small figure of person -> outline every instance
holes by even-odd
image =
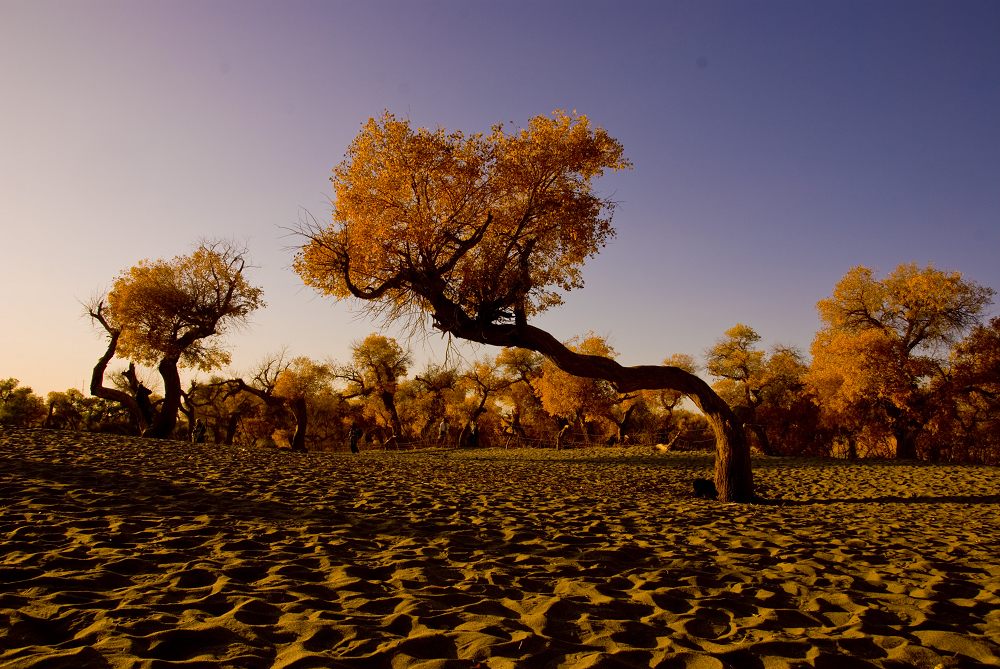
[[[357,454],[360,452],[358,444],[362,434],[361,430],[356,425],[352,425],[349,432],[349,446],[351,453]]]
[[[205,439],[206,428],[201,419],[197,419],[191,433],[191,439],[192,443],[204,443]]]
[[[559,431],[556,436],[555,445],[556,450],[560,450],[562,447],[562,443],[563,437],[565,433],[570,427],[569,423],[566,423]]]
[[[448,439],[449,425],[446,417],[443,417],[439,425],[438,436],[438,445],[444,445]]]
[[[478,447],[478,443],[479,435],[478,426],[477,422],[474,420],[470,422],[468,437],[468,444],[469,448],[474,448]]]

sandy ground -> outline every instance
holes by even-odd
[[[760,489],[783,502],[756,506],[721,504],[689,497],[690,480],[710,473],[710,455],[663,454],[638,449],[300,454],[35,430],[2,430],[0,439],[0,667],[574,667],[820,668],[1000,666],[1000,468],[760,458],[754,470]]]

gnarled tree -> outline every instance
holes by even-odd
[[[245,252],[226,242],[204,242],[192,254],[167,260],[141,261],[118,276],[109,292],[87,304],[88,313],[108,334],[109,346],[94,368],[91,381],[91,394],[119,402],[143,414],[144,436],[169,439],[175,428],[182,395],[179,367],[186,366],[208,371],[228,364],[230,357],[215,338],[234,326],[245,323],[250,313],[263,306],[262,290],[247,282]],[[137,364],[156,366],[164,386],[163,398],[154,413],[142,403],[148,392],[129,393],[104,386],[104,374],[111,359],[116,355]]]
[[[457,337],[489,345],[522,347],[539,352],[572,375],[609,380],[620,392],[671,387],[689,396],[710,419],[717,437],[716,484],[722,500],[748,500],[754,497],[750,459],[745,436],[727,404],[699,377],[671,365],[625,367],[611,359],[573,351],[550,334],[528,323],[528,318],[562,302],[559,292],[582,286],[581,266],[615,234],[610,221],[614,202],[595,193],[592,182],[606,171],[629,168],[620,143],[585,117],[559,112],[531,119],[526,128],[510,133],[500,124],[487,135],[412,128],[411,124],[388,113],[365,124],[332,175],[335,197],[332,225],[304,224],[301,231],[308,239],[295,258],[294,268],[307,285],[333,297],[363,299],[373,312],[391,320],[431,314],[435,328]]]

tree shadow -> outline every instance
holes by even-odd
[[[898,495],[878,496],[862,496],[850,498],[833,498],[799,499],[793,500],[778,498],[761,499],[756,503],[766,506],[801,506],[843,504],[956,504],[993,505],[1000,504],[1000,494],[994,495],[952,495],[936,496],[924,495],[907,497]]]

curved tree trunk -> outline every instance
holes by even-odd
[[[150,421],[142,410],[136,398],[121,390],[104,386],[104,378],[109,363],[115,354],[120,333],[105,325],[109,335],[109,344],[107,350],[100,358],[93,369],[90,384],[90,392],[92,396],[118,403],[128,411],[135,430],[139,434],[148,427]]]
[[[749,445],[742,427],[729,406],[703,379],[678,367],[645,365],[626,367],[609,358],[578,353],[570,349],[547,332],[526,323],[506,324],[485,324],[472,319],[440,292],[429,290],[423,295],[433,305],[436,327],[457,337],[489,345],[526,348],[542,354],[564,371],[577,376],[603,379],[613,383],[620,394],[645,389],[668,388],[682,393],[689,397],[705,415],[716,436],[715,483],[720,501],[750,502],[755,500]]]
[[[754,492],[749,446],[744,430],[729,407],[707,384],[700,380],[710,392],[703,392],[699,395],[689,394],[690,398],[703,413],[711,426],[716,438],[716,452],[714,479],[719,501],[752,501],[757,498]]]
[[[306,452],[306,439],[308,420],[308,415],[306,402],[304,397],[295,397],[288,402],[296,422],[296,426],[290,447],[294,451]]]

